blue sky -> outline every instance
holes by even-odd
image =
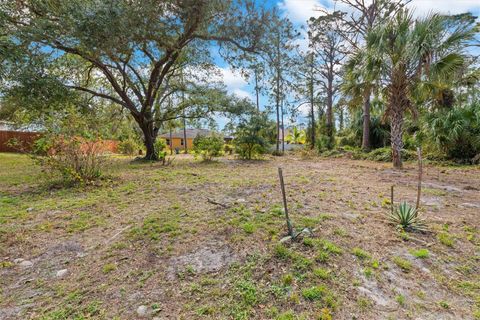
[[[267,6],[277,6],[283,15],[291,20],[298,29],[305,25],[307,20],[311,17],[320,15],[319,8],[325,9],[330,11],[335,8],[335,0],[266,0]],[[420,16],[435,12],[455,14],[470,12],[477,16],[480,16],[480,0],[413,0],[407,5],[413,9],[416,15]],[[216,62],[220,69],[225,84],[229,92],[239,96],[254,99],[255,93],[252,85],[247,82],[240,74],[233,72],[231,68],[221,59],[217,57]],[[260,101],[262,109],[268,102],[267,96],[263,96]],[[224,121],[219,118],[219,129],[223,127]],[[366,4],[372,0],[365,0]],[[480,55],[480,49],[476,50]],[[337,9],[340,8],[337,3]]]

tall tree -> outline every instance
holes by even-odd
[[[262,40],[270,14],[249,0],[147,0],[139,3],[124,0],[88,1],[79,0],[59,1],[24,0],[20,1],[5,1],[0,4],[0,14],[2,33],[7,35],[33,59],[48,52],[50,64],[65,63],[66,59],[79,61],[88,68],[82,72],[88,75],[82,79],[72,77],[72,72],[65,72],[57,78],[62,85],[69,89],[79,91],[95,97],[109,100],[128,110],[142,131],[146,148],[146,159],[159,159],[154,144],[161,124],[173,116],[171,111],[166,118],[163,111],[166,97],[172,94],[170,83],[178,74],[178,61],[183,57],[192,57],[209,54],[209,43],[216,42],[226,58],[241,57],[244,52],[254,52]],[[90,80],[93,74],[101,80],[94,86]]]
[[[308,110],[309,124],[307,141],[308,141],[310,149],[314,149],[316,142],[316,116],[315,118],[316,107],[318,103],[318,76],[315,67],[316,61],[315,52],[311,49],[303,51],[299,51],[295,58],[295,67],[293,77],[295,81],[293,83],[293,89],[295,93],[296,100],[296,105],[293,109],[294,115],[305,106],[308,106]],[[310,36],[308,41],[311,41]]]
[[[264,56],[266,63],[267,72],[270,80],[271,92],[270,97],[273,102],[276,113],[276,133],[277,137],[276,146],[276,153],[280,155],[280,131],[284,132],[282,125],[282,121],[284,109],[282,106],[282,101],[285,101],[287,92],[289,88],[288,74],[291,70],[292,63],[291,52],[294,47],[294,39],[299,35],[294,29],[292,23],[287,19],[279,17],[279,12],[275,11],[273,17],[270,29],[268,35],[269,44],[264,47]]]
[[[345,27],[339,30],[344,39],[349,42],[352,48],[356,50],[360,49],[365,40],[367,34],[376,26],[388,20],[407,4],[412,0],[374,0],[370,1],[358,0],[335,0],[339,10],[334,13]],[[363,123],[362,150],[370,150],[370,122],[371,97],[373,88],[370,82],[356,83],[357,89],[357,95],[362,99]]]
[[[349,52],[349,48],[341,32],[344,27],[338,20],[338,13],[319,16],[316,20],[312,18],[309,22],[309,29],[308,33],[312,40],[311,47],[315,54],[317,61],[314,65],[316,70],[320,76],[318,79],[326,98],[326,132],[328,140],[328,148],[332,148],[334,143],[334,126],[333,109],[337,93],[339,92],[341,81],[342,64],[344,60]]]
[[[415,104],[414,96],[417,87],[429,79],[448,77],[448,75],[464,68],[466,55],[464,50],[478,30],[474,19],[463,19],[435,14],[416,21],[408,10],[402,8],[393,19],[373,29],[367,36],[366,48],[363,54],[365,63],[356,67],[365,69],[365,73],[378,80],[384,89],[387,100],[386,116],[389,118],[391,127],[391,142],[394,168],[402,168],[403,130],[405,113],[408,109],[415,114],[418,108]]]

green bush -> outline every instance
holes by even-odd
[[[375,149],[367,153],[357,151],[352,153],[352,158],[357,159],[370,160],[375,161],[388,162],[392,162],[392,154],[391,147],[385,147],[381,148]],[[403,149],[402,152],[402,156],[403,160],[413,160],[417,159],[417,153],[412,150],[407,150]]]
[[[426,115],[423,124],[419,137],[427,149],[431,145],[437,150],[444,154],[447,158],[461,162],[478,162],[480,153],[480,103],[477,102],[467,106],[458,106],[451,109],[443,109]]]
[[[118,149],[121,154],[128,155],[136,155],[141,147],[137,141],[131,138],[129,138],[120,142],[118,146]]]
[[[367,154],[366,157],[369,160],[377,161],[388,162],[392,161],[392,151],[390,147],[384,147],[382,148],[374,149]]]
[[[200,155],[204,161],[211,161],[214,157],[218,157],[222,155],[222,152],[224,144],[223,138],[217,135],[208,136],[204,136],[198,135],[193,142],[193,150],[196,157]]]
[[[345,146],[355,147],[356,146],[360,146],[360,143],[357,136],[356,137],[355,133],[350,130],[347,130],[337,137],[337,144],[342,147]]]
[[[237,126],[237,130],[235,134],[235,150],[241,159],[253,159],[263,154],[267,151],[268,145],[267,140],[268,132],[264,132],[266,127],[267,129],[268,119],[264,113],[259,115],[252,115],[248,120],[244,120]]]
[[[234,150],[234,146],[231,144],[225,144],[224,147],[224,152],[231,155],[232,154]]]
[[[165,159],[166,155],[166,153],[165,148],[167,147],[166,140],[164,139],[157,139],[154,144],[155,152],[157,152],[160,160]]]
[[[370,119],[370,133],[369,137],[370,143],[371,148],[375,149],[376,148],[387,147],[390,143],[390,127],[388,123],[384,123],[379,116],[372,115]],[[361,112],[354,115],[354,120],[349,128],[346,130],[348,139],[340,141],[341,145],[361,146],[363,135],[363,118]]]
[[[47,178],[53,182],[59,182],[56,180],[60,177],[61,183],[66,185],[85,184],[90,184],[103,177],[103,173],[106,162],[105,151],[105,145],[102,141],[102,137],[98,135],[98,128],[94,122],[86,116],[72,111],[66,114],[65,118],[55,118],[49,119],[52,123],[46,121],[46,130],[42,137],[35,142],[33,150],[31,154],[36,163],[42,167],[43,171],[47,173]]]

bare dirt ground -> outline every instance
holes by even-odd
[[[403,171],[392,171],[390,164],[344,159],[301,158],[288,156],[248,162],[223,158],[217,162],[203,163],[188,157],[177,157],[172,167],[164,167],[159,164],[131,164],[129,158],[114,158],[110,170],[113,178],[99,187],[48,189],[39,170],[24,156],[0,154],[0,319],[396,319],[480,319],[480,167],[426,167],[421,212],[428,225],[427,233],[401,233],[388,223],[390,185],[394,184],[396,201],[406,200],[413,204],[416,196],[416,167],[409,163]],[[314,233],[295,242],[280,242],[286,233],[277,174],[277,167],[283,167],[291,217],[297,231],[308,227]]]

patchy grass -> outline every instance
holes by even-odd
[[[148,306],[151,318],[214,319],[347,319],[355,315],[358,319],[425,318],[432,313],[445,318],[476,318],[480,310],[479,229],[478,214],[474,208],[460,208],[463,203],[478,203],[476,191],[438,193],[433,189],[424,193],[442,197],[446,205],[441,212],[425,207],[422,213],[432,231],[425,233],[400,233],[383,219],[389,210],[388,193],[392,180],[397,183],[396,198],[410,201],[416,174],[415,167],[407,163],[404,172],[391,172],[387,164],[341,159],[301,159],[291,155],[252,162],[223,158],[213,163],[204,163],[183,155],[177,156],[173,166],[166,167],[156,163],[131,163],[132,158],[115,156],[109,169],[110,181],[99,186],[55,189],[27,156],[0,154],[0,313],[14,310],[9,319],[136,319],[139,305]],[[283,243],[278,242],[287,234],[276,169],[283,166],[290,216],[295,229],[309,228],[313,234]],[[479,187],[478,180],[479,168],[459,167],[442,173],[442,185]],[[378,307],[376,297],[370,293],[372,287],[380,289],[390,308]],[[436,182],[435,168],[426,167],[425,182]],[[22,268],[17,259],[33,261],[32,267]],[[55,277],[56,271],[68,269],[66,277]],[[207,198],[216,200],[219,204],[208,203]]]

